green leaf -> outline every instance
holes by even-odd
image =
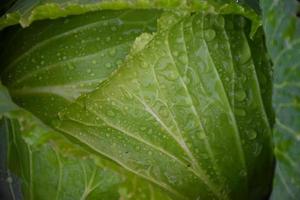
[[[65,0],[61,1],[45,0],[40,1],[26,0],[18,0],[7,13],[0,18],[0,30],[11,25],[19,24],[24,27],[28,26],[33,22],[37,20],[48,19],[52,19],[74,15],[82,14],[93,11],[104,10],[136,9],[153,9],[176,10],[198,10],[216,13],[239,13],[252,20],[253,24],[252,34],[253,36],[258,26],[260,26],[260,20],[254,11],[255,9],[257,12],[257,2],[252,0],[243,0],[239,1],[233,0],[208,0],[204,1],[192,0],[118,0],[86,0],[78,2],[77,0]]]
[[[28,113],[22,112],[10,113],[10,118],[5,118],[1,123],[8,128],[4,131],[9,139],[8,145],[9,145],[7,157],[9,168],[12,172],[19,176],[22,186],[23,196],[25,200],[30,199],[38,199],[49,200],[54,198],[62,200],[69,199],[77,199],[98,200],[99,198],[104,200],[131,199],[170,199],[167,196],[154,186],[127,172],[121,169],[110,161],[100,157],[95,158],[93,154],[87,152],[77,145],[70,142],[60,134],[51,130],[44,126]],[[14,180],[10,178],[12,185]]]
[[[0,58],[2,71],[1,75],[3,83],[7,86],[15,102],[24,107],[36,115],[48,124],[57,117],[57,113],[82,94],[92,91],[99,84],[114,72],[128,53],[136,37],[144,32],[151,32],[156,30],[156,21],[161,11],[149,10],[123,10],[121,11],[104,11],[54,20],[42,21],[38,22],[27,28],[23,29],[19,27],[10,27],[2,33],[1,48]]]
[[[0,83],[0,117],[1,119],[1,115],[5,113],[10,111],[18,109],[17,108],[17,106],[13,103],[9,94],[9,92],[8,92],[6,87],[2,85],[1,81]]]
[[[268,108],[264,107],[270,97],[262,99],[262,94],[271,94],[261,91],[260,84],[262,75],[257,75],[269,69],[268,62],[265,70],[256,70],[255,66],[256,60],[252,60],[251,50],[252,41],[248,39],[249,22],[242,17],[234,15],[217,15],[201,13],[179,19],[178,23],[171,23],[170,27],[158,31],[145,47],[129,56],[116,73],[104,82],[94,91],[78,99],[61,114],[61,121],[57,129],[90,149],[113,160],[125,169],[157,185],[169,193],[176,199],[266,199],[270,191],[273,167],[273,159],[271,137],[271,125],[267,117]],[[264,49],[259,49],[264,56]]]
[[[159,9],[161,8],[168,9],[186,6],[186,0],[122,0],[85,0],[81,1],[75,0],[42,0],[38,1],[32,0],[18,0],[8,12],[0,18],[0,30],[6,27],[16,24],[20,23],[24,27],[28,26],[34,21],[44,19],[53,19],[70,15],[75,15],[82,14],[93,11],[104,10],[136,9],[142,9],[146,8],[149,9],[154,8]]]
[[[263,14],[263,22],[268,50],[272,59],[274,66],[274,91],[273,102],[276,114],[276,122],[274,134],[275,146],[275,151],[277,159],[276,172],[272,200],[295,200],[300,198],[300,161],[299,157],[300,153],[300,69],[299,59],[300,53],[300,30],[299,13],[299,4],[296,0],[282,1],[263,0],[261,3]]]

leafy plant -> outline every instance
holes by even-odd
[[[298,150],[299,142],[299,68],[297,63],[299,26],[297,16],[297,2],[261,1],[261,12],[256,1],[209,0],[205,1],[187,0],[149,0],[59,1],[39,1],[22,0],[6,3],[11,6],[0,19],[0,36],[1,82],[0,101],[2,145],[5,151],[1,155],[2,184],[8,191],[3,198],[12,199],[152,199],[156,200],[179,199],[218,199],[235,200],[298,199],[300,195]],[[277,160],[274,185],[273,180],[275,162],[273,151],[273,132]],[[286,12],[275,11],[284,7]]]

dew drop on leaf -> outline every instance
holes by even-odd
[[[185,77],[184,75],[183,80],[185,83],[185,84],[189,84],[190,83],[190,79],[186,76]]]
[[[113,117],[115,116],[115,113],[112,111],[110,109],[107,113],[108,116]]]
[[[142,62],[140,65],[141,68],[147,68],[148,65],[146,64],[148,63]]]
[[[245,177],[247,174],[248,173],[244,170],[241,170],[239,173],[240,176]]]
[[[145,131],[146,129],[146,127],[141,127],[140,129],[141,131]]]
[[[166,80],[167,79],[171,81],[176,80],[178,78],[178,74],[176,72],[172,71],[170,71],[170,73],[166,76]]]
[[[259,156],[260,152],[261,154],[262,149],[262,145],[261,145],[257,143],[256,142],[253,146],[253,155],[255,156]]]
[[[215,38],[216,34],[216,32],[212,29],[208,29],[204,31],[204,37],[206,41],[211,41]]]
[[[105,66],[107,68],[111,68],[113,66],[109,63],[106,63]]]
[[[116,54],[116,50],[115,49],[111,49],[109,52],[110,56],[114,56]]]
[[[69,70],[73,70],[74,68],[75,67],[71,64],[68,64],[68,68]]]
[[[246,111],[243,109],[235,109],[234,112],[236,115],[241,116],[246,116]]]
[[[249,130],[248,132],[247,130],[247,134],[246,132],[248,139],[253,140],[257,137],[257,132],[253,130]]]
[[[245,92],[246,91],[239,90],[241,91],[237,91],[235,94],[236,100],[239,101],[243,101],[246,97],[247,96]]]

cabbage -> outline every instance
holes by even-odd
[[[201,1],[158,0],[152,1],[145,0],[63,1],[33,1],[26,0],[13,2],[0,20],[0,45],[1,73],[0,110],[2,117],[1,126],[4,149],[4,184],[7,189],[4,197],[8,199],[108,199],[152,199],[156,200],[181,199],[267,200],[272,190],[274,163],[272,132],[274,123],[277,131],[278,117],[274,117],[272,102],[276,106],[279,98],[276,93],[272,101],[273,71],[268,52],[264,43],[268,28],[262,29],[257,3],[215,0]],[[267,48],[270,40],[267,35]],[[278,91],[276,83],[274,89]]]

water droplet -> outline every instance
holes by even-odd
[[[143,68],[147,68],[148,65],[144,62],[141,62],[140,67]]]
[[[255,143],[253,146],[253,152],[254,156],[259,156],[260,152],[261,154],[262,149],[262,145],[258,144],[260,143]]]
[[[106,63],[105,66],[107,68],[111,68],[113,66],[109,63]]]
[[[205,139],[206,137],[207,136],[203,133],[200,133],[198,137],[200,138],[198,139]]]
[[[246,95],[245,91],[239,90],[241,91],[237,91],[235,94],[235,97],[237,101],[242,101],[246,98],[247,94]]]
[[[167,79],[173,81],[171,80],[176,80],[178,78],[178,74],[176,72],[172,71],[170,71],[170,72],[166,77]]]
[[[177,38],[176,41],[178,44],[183,43],[185,41],[181,38]]]
[[[167,117],[169,114],[168,110],[164,107],[163,107],[159,110],[159,114],[163,117]]]
[[[176,58],[179,54],[178,51],[174,51],[173,54]]]
[[[247,77],[246,76],[241,74],[239,78],[239,80],[243,82],[244,84],[247,80]]]
[[[190,79],[186,76],[185,77],[184,75],[183,80],[186,84],[189,84],[190,83]]]
[[[165,175],[170,183],[175,184],[176,184],[177,180],[176,176],[168,174],[169,173],[165,173]]]
[[[107,113],[108,116],[113,117],[115,116],[115,113],[112,111],[110,109]]]
[[[63,23],[65,24],[69,23],[70,20],[68,19],[69,18],[65,19]]]
[[[111,49],[109,52],[110,55],[113,56],[116,54],[116,50],[115,49]]]
[[[73,70],[74,68],[75,67],[71,64],[68,64],[68,68],[69,70]]]
[[[246,132],[248,139],[253,140],[257,137],[257,132],[253,130],[250,130]]]
[[[246,116],[246,111],[243,109],[235,109],[234,112],[236,115],[241,116]]]
[[[208,29],[204,31],[204,36],[205,40],[210,41],[211,41],[215,38],[216,34],[216,32],[212,29]]]
[[[248,173],[244,170],[241,170],[239,173],[240,176],[245,177],[247,174]]]

